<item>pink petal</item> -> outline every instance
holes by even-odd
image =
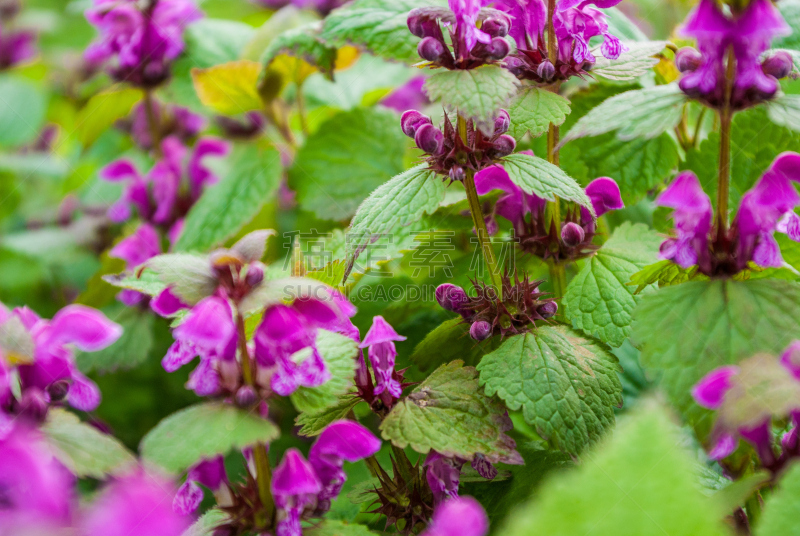
[[[50,324],[50,330],[51,342],[66,343],[71,343],[84,351],[96,351],[107,347],[117,340],[122,334],[122,327],[108,320],[106,316],[97,310],[85,306],[72,304],[63,308],[54,316]]]
[[[706,408],[715,410],[719,408],[723,401],[725,395],[732,385],[731,379],[740,371],[739,367],[732,365],[720,367],[714,370],[709,373],[694,386],[691,393],[697,403],[701,406]]]

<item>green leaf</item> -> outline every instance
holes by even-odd
[[[684,284],[666,287],[642,297],[634,313],[632,340],[642,350],[641,359],[645,367],[661,373],[661,384],[679,411],[685,415],[690,423],[701,426],[701,435],[711,424],[707,411],[695,404],[690,393],[691,388],[706,374],[717,367],[736,363],[759,352],[780,354],[800,332],[800,287],[792,282],[762,279],[746,281],[691,281]]]
[[[657,283],[659,288],[672,285],[680,284],[694,279],[701,280],[705,280],[709,278],[703,274],[698,273],[697,265],[686,270],[669,260],[663,260],[656,263],[646,266],[639,271],[630,276],[630,285],[637,285],[634,294],[638,294],[648,286]]]
[[[290,3],[274,12],[261,26],[257,28],[252,38],[243,49],[241,55],[242,59],[249,59],[255,61],[259,61],[270,44],[284,32],[320,20],[319,15],[314,11],[298,8]]]
[[[363,525],[347,523],[343,521],[327,519],[320,524],[316,524],[311,528],[303,528],[303,534],[309,536],[375,536],[376,533],[370,531],[367,527]]]
[[[345,397],[340,399],[336,405],[330,406],[318,412],[304,412],[299,415],[296,420],[296,424],[301,427],[298,434],[308,437],[312,437],[320,434],[328,425],[337,420],[344,419],[355,406],[360,402],[360,398]]]
[[[579,138],[598,135],[615,131],[620,140],[629,140],[637,138],[651,139],[675,127],[680,121],[687,98],[680,90],[676,82],[668,85],[632,90],[612,96],[580,118],[561,141],[560,146]]]
[[[79,420],[74,414],[59,408],[53,408],[48,413],[47,419],[42,427],[42,431],[49,443],[56,449],[57,457],[72,473],[81,478],[88,477],[102,479],[109,475],[121,473],[135,465],[136,461],[133,455],[116,439]]]
[[[75,120],[77,127],[77,137],[83,146],[89,146],[105,131],[113,126],[116,121],[127,116],[131,111],[136,103],[142,99],[143,95],[142,91],[135,88],[115,87],[92,96],[78,114]]]
[[[788,35],[777,38],[773,43],[773,48],[786,48],[796,50],[800,50],[800,1],[796,0],[782,0],[777,6],[783,17],[793,31]]]
[[[187,304],[192,305],[213,294],[219,284],[211,269],[210,260],[203,256],[185,253],[169,253],[156,256],[147,261],[147,265],[153,272],[157,273],[160,280],[166,286],[171,286],[171,290]]]
[[[216,528],[225,523],[230,519],[229,514],[217,508],[212,508],[206,512],[181,535],[184,536],[213,536]]]
[[[465,70],[439,71],[426,79],[423,89],[433,103],[441,101],[447,109],[455,110],[467,119],[473,119],[484,133],[491,133],[494,126],[494,120],[500,109],[506,105],[515,94],[520,82],[508,71],[496,65],[486,65],[473,69]]]
[[[388,110],[375,108],[359,108],[338,113],[323,123],[307,140],[298,153],[289,174],[290,183],[296,189],[301,207],[312,212],[319,218],[341,221],[352,217],[359,205],[372,191],[403,171],[406,138],[398,127],[399,122],[396,115]]]
[[[25,78],[3,73],[0,77],[0,121],[0,146],[16,147],[34,140],[39,133],[45,121],[47,99],[38,85]]]
[[[361,46],[376,55],[388,59],[412,64],[420,61],[417,51],[418,38],[409,32],[407,24],[408,13],[415,8],[428,6],[442,2],[425,2],[418,0],[357,0],[351,4],[333,11],[325,20],[321,36],[323,40],[339,46],[349,43]]]
[[[797,522],[800,512],[800,502],[798,498],[800,494],[800,464],[795,463],[783,476],[779,482],[779,488],[768,498],[764,507],[762,519],[755,534],[759,536],[800,536],[800,526]],[[800,10],[797,16],[800,17]]]
[[[619,185],[623,200],[628,205],[635,204],[651,190],[669,176],[680,162],[679,146],[667,132],[653,139],[620,140],[613,132],[598,137],[575,140],[560,150],[560,161],[564,171],[581,184],[586,185],[597,177],[604,176],[612,177]]]
[[[460,359],[470,366],[476,366],[483,356],[497,348],[501,341],[499,337],[493,337],[480,343],[469,337],[470,324],[466,322],[460,317],[455,317],[444,322],[428,333],[422,341],[417,344],[410,358],[423,373],[456,359]]]
[[[277,56],[284,54],[301,59],[320,70],[328,79],[333,80],[333,72],[337,54],[336,48],[327,45],[320,39],[319,35],[322,25],[321,21],[315,21],[293,29],[283,32],[270,42],[259,61],[264,67],[268,67]]]
[[[435,173],[421,164],[396,176],[375,190],[359,207],[351,223],[348,233],[347,255],[348,261],[345,277],[349,274],[358,255],[374,237],[394,232],[397,228],[409,225],[421,219],[424,214],[431,214],[437,210],[445,195],[445,183]]]
[[[337,404],[340,396],[348,392],[353,386],[354,376],[357,363],[355,359],[358,353],[357,343],[347,336],[323,330],[318,330],[316,340],[316,346],[326,365],[331,375],[330,379],[319,387],[300,387],[291,395],[291,399],[296,409],[302,412],[319,412]]]
[[[173,473],[180,473],[201,459],[225,454],[234,450],[239,450],[256,443],[268,443],[278,437],[279,429],[272,423],[254,414],[222,402],[207,402],[188,407],[165,418],[143,438],[140,448],[143,459],[156,464]]]
[[[569,284],[563,302],[566,307],[566,315],[574,327],[614,347],[620,347],[630,334],[631,315],[638,300],[633,287],[627,284],[632,275],[657,259],[661,238],[645,225],[626,222],[615,230],[611,237],[596,254],[589,259],[578,274]]]
[[[434,450],[448,456],[456,456],[471,460],[475,454],[484,454],[491,462],[519,460],[513,440],[504,433],[510,424],[503,405],[483,395],[478,384],[478,372],[472,367],[463,367],[461,361],[455,361],[439,368],[394,407],[379,426],[384,438],[400,448],[410,447],[421,454]]]
[[[554,92],[536,87],[525,87],[511,103],[507,110],[510,116],[511,121],[508,133],[519,141],[528,133],[534,137],[538,136],[547,131],[551,123],[557,125],[562,124],[570,112],[570,105],[568,100]]]
[[[264,105],[257,88],[260,66],[257,62],[246,60],[239,60],[201,69],[195,68],[190,71],[195,90],[201,103],[218,113],[229,115],[237,115],[250,111],[262,109]]]
[[[622,405],[622,387],[616,372],[621,370],[617,358],[589,339],[585,339],[565,326],[539,326],[535,332],[510,337],[494,352],[484,357],[478,366],[480,381],[489,396],[497,394],[513,412],[521,408],[526,422],[534,426],[538,434],[558,449],[573,454],[579,453],[584,447],[597,441],[614,423],[614,408]]]
[[[718,503],[702,494],[695,482],[694,459],[684,448],[679,432],[662,410],[651,405],[621,421],[616,431],[595,451],[585,454],[583,464],[578,468],[552,479],[538,491],[534,500],[511,516],[501,533],[505,536],[528,536],[532,534],[546,534],[550,536],[570,536],[588,534],[624,536],[667,534],[677,536],[722,536],[728,533],[721,522],[724,512]]]
[[[102,277],[103,281],[119,288],[134,290],[146,294],[151,297],[159,294],[168,286],[161,279],[159,274],[149,269],[144,269],[140,274],[119,273],[121,274],[106,275]]]
[[[108,316],[123,327],[123,334],[117,341],[107,348],[94,352],[80,352],[75,356],[81,372],[87,373],[91,371],[110,372],[119,369],[129,369],[137,366],[146,360],[153,345],[153,330],[155,317],[147,311],[143,311],[133,307],[125,307],[121,309],[115,308],[113,315]]]
[[[766,108],[769,119],[776,124],[796,131],[800,131],[800,95],[787,95],[783,94],[767,102]]]
[[[573,202],[585,207],[594,215],[594,210],[588,197],[578,183],[556,166],[541,158],[526,154],[516,153],[502,159],[502,165],[509,175],[510,179],[526,193],[535,195],[548,201],[554,201],[556,196],[566,201]]]
[[[261,208],[277,191],[282,171],[279,152],[273,148],[264,149],[255,144],[241,144],[229,158],[232,163],[231,168],[215,185],[205,190],[198,202],[193,206],[187,215],[184,228],[174,248],[178,251],[205,251],[235,235],[240,229],[257,215]]]
[[[601,55],[599,48],[593,51],[597,60],[591,71],[593,75],[617,81],[632,80],[648,72],[659,60],[653,56],[662,51],[666,46],[666,41],[646,41],[644,42],[628,42],[624,44],[630,49],[623,53],[615,60],[610,60]]]
[[[751,188],[778,155],[784,151],[800,151],[800,134],[770,121],[765,107],[756,107],[736,114],[733,119],[731,133],[731,156],[730,207],[737,207],[744,192]],[[720,138],[718,133],[712,132],[697,148],[687,151],[685,162],[681,164],[681,168],[695,172],[704,189],[711,199],[712,204],[716,205]]]

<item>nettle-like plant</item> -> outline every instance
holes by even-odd
[[[24,26],[16,2],[0,2],[0,200],[19,194],[37,208],[69,191],[54,218],[32,218],[25,202],[14,219],[0,211],[0,272],[33,274],[3,295],[0,307],[0,535],[287,536],[359,536],[394,533],[433,536],[641,534],[766,536],[796,534],[800,500],[800,230],[800,90],[800,2],[790,0],[699,0],[667,41],[653,41],[611,0],[433,0],[274,1],[207,7],[225,18],[207,18],[193,0],[94,0],[85,14],[87,49],[61,66],[48,42]],[[41,71],[59,64],[47,108]],[[61,180],[56,194],[39,175]]]

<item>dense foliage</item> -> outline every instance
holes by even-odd
[[[0,0],[0,536],[358,536],[401,533],[427,536],[554,535],[800,536],[800,250],[800,0],[351,0]]]

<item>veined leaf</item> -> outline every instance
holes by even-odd
[[[569,284],[564,299],[566,314],[574,327],[614,347],[620,347],[630,334],[631,316],[637,301],[634,288],[627,284],[633,274],[656,260],[661,239],[656,233],[644,225],[626,222],[618,227],[610,238],[597,253],[588,260],[578,274]]]
[[[279,55],[287,55],[301,60],[323,73],[328,79],[332,80],[334,67],[337,55],[337,49],[326,44],[318,37],[322,26],[322,21],[315,21],[293,29],[283,32],[270,42],[259,61],[267,69]]]
[[[184,536],[213,536],[216,528],[225,523],[230,519],[229,514],[217,508],[212,508],[206,512],[181,535]]]
[[[141,273],[135,274],[122,273],[102,276],[103,281],[119,288],[133,290],[137,291],[152,297],[161,293],[167,286],[161,279],[157,273],[149,269],[145,269]]]
[[[171,286],[171,290],[187,304],[192,305],[213,294],[219,284],[211,270],[210,262],[205,256],[183,253],[169,253],[156,256],[147,261],[148,268],[158,274],[159,279],[167,286]]]
[[[684,283],[692,279],[703,280],[709,279],[703,274],[698,273],[696,266],[688,269],[683,268],[669,260],[662,260],[646,266],[639,271],[631,275],[629,285],[637,285],[634,294],[637,294],[649,286],[657,283],[659,288],[672,285]]]
[[[261,67],[258,63],[247,60],[239,60],[203,69],[193,68],[191,74],[195,89],[201,102],[215,111],[222,114],[234,115],[254,110],[259,110],[264,106],[257,87]]]
[[[556,196],[567,201],[576,203],[586,208],[594,215],[594,210],[588,197],[578,183],[556,166],[539,157],[520,153],[516,153],[502,159],[502,165],[509,175],[510,179],[526,193],[533,194],[548,201],[554,201]]]
[[[155,318],[150,312],[140,310],[134,307],[124,307],[122,310],[115,308],[116,315],[108,316],[123,327],[123,334],[113,345],[96,352],[79,352],[76,356],[76,360],[81,371],[87,373],[93,370],[101,372],[107,372],[119,369],[127,369],[135,367],[146,360],[153,344],[153,330]]]
[[[494,337],[482,342],[477,342],[469,336],[470,323],[465,322],[460,316],[445,321],[427,334],[423,340],[416,346],[410,358],[422,372],[426,372],[456,359],[460,359],[470,366],[476,366],[482,357],[496,349],[501,342],[499,337]]]
[[[629,50],[623,53],[615,60],[609,60],[601,55],[599,48],[592,50],[597,60],[591,72],[594,75],[617,81],[631,80],[635,79],[649,71],[659,60],[653,57],[664,49],[667,43],[663,41],[652,41],[638,42],[625,42]]]
[[[303,436],[312,437],[320,434],[328,425],[337,420],[346,418],[349,413],[361,400],[360,398],[349,396],[340,398],[337,404],[326,408],[317,412],[303,412],[296,418],[296,424],[301,427],[298,433]]]
[[[89,146],[106,130],[113,126],[116,121],[127,116],[133,108],[142,98],[143,94],[140,89],[125,87],[115,87],[92,96],[76,117],[77,135],[82,145]]]
[[[256,443],[268,443],[278,437],[279,429],[269,421],[231,405],[220,402],[208,402],[191,406],[169,416],[163,420],[143,438],[140,448],[142,456],[145,460],[156,464],[171,472],[176,473],[183,471],[201,459],[226,454],[233,450],[239,450]]]
[[[476,124],[484,133],[489,134],[493,131],[495,118],[500,109],[507,104],[515,94],[520,83],[509,71],[495,65],[486,65],[473,69],[465,70],[439,71],[427,79],[423,88],[432,102],[440,102],[448,109],[456,111],[467,119],[474,119]]]
[[[320,386],[316,387],[299,387],[290,397],[297,411],[317,413],[337,404],[340,396],[350,391],[353,386],[356,364],[356,357],[359,351],[356,342],[346,336],[324,330],[318,330],[315,344],[331,375],[330,379]]]
[[[521,409],[526,422],[534,426],[538,434],[549,441],[555,448],[573,454],[578,454],[588,445],[597,441],[614,423],[614,407],[622,406],[622,388],[617,372],[621,370],[617,358],[592,341],[584,338],[564,326],[540,326],[533,332],[510,337],[495,351],[484,357],[479,365],[480,381],[489,396],[496,394],[513,411]]]
[[[556,93],[532,86],[522,90],[511,103],[507,110],[511,120],[508,134],[512,136],[519,142],[527,133],[534,137],[538,136],[547,131],[551,123],[557,125],[562,124],[570,112],[569,101]]]
[[[770,120],[777,124],[796,131],[800,131],[800,95],[781,95],[767,102],[767,113]]]

